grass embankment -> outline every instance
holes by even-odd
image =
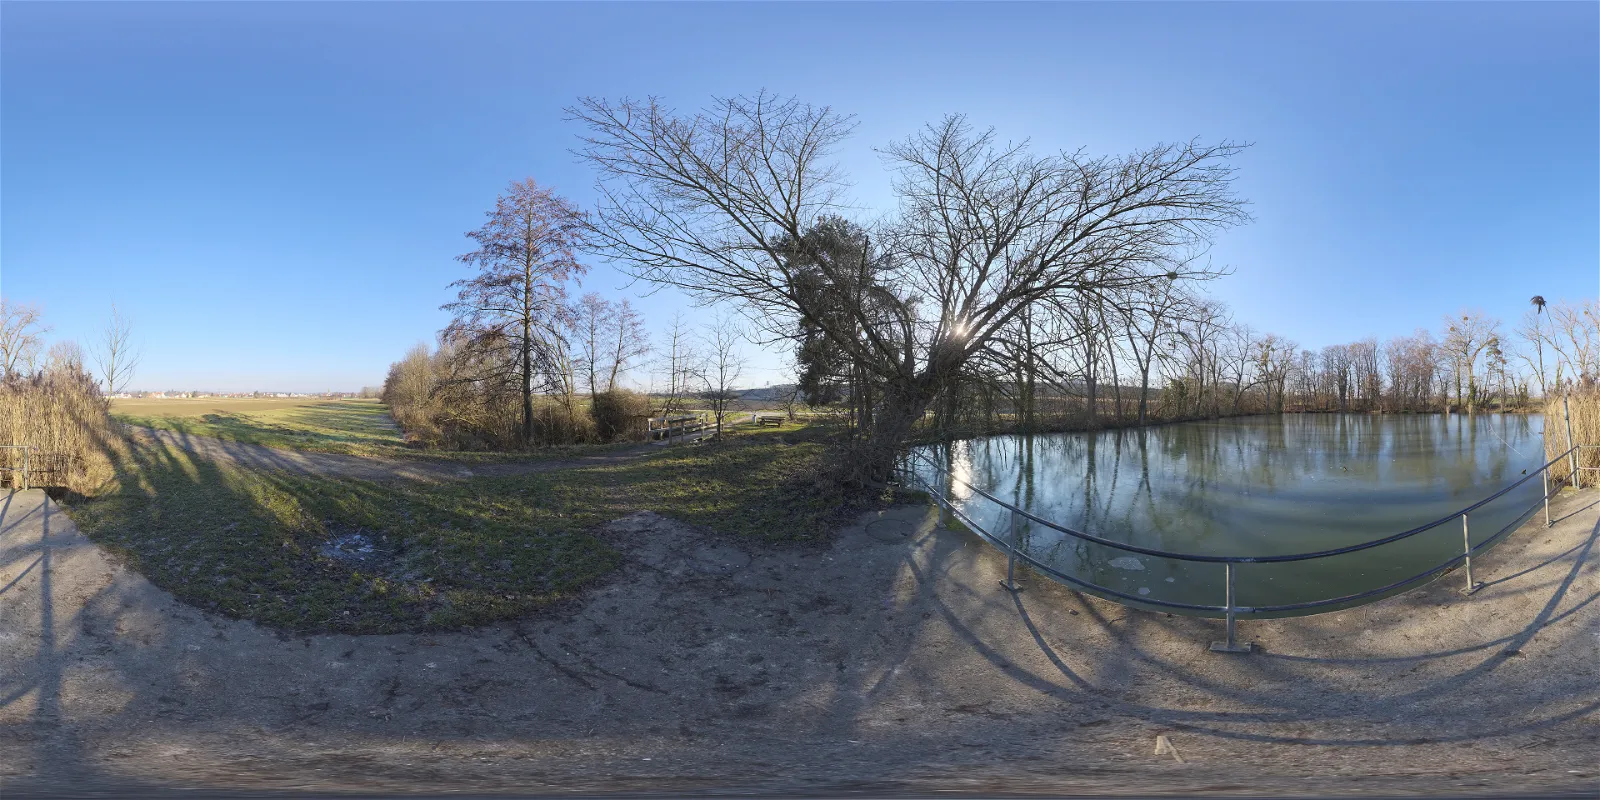
[[[614,449],[607,445],[579,445],[512,452],[455,451],[419,448],[407,443],[385,406],[377,400],[276,399],[241,398],[194,399],[113,400],[112,418],[126,424],[282,449],[372,457],[487,462],[557,459]]]
[[[522,476],[441,483],[381,482],[301,476],[220,466],[177,448],[141,439],[116,448],[116,489],[98,498],[76,500],[68,511],[94,541],[118,551],[154,583],[199,607],[294,632],[378,633],[459,628],[519,616],[573,593],[618,567],[621,554],[593,534],[596,526],[638,510],[651,510],[743,540],[772,543],[817,541],[833,529],[846,503],[841,496],[818,490],[813,479],[826,451],[818,430],[799,427],[736,434],[721,442],[665,448],[627,463]]]

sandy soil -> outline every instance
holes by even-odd
[[[753,551],[649,513],[618,520],[606,532],[629,559],[615,580],[560,609],[515,623],[448,635],[290,637],[188,608],[108,558],[36,491],[0,498],[0,773],[7,798],[63,789],[106,798],[175,787],[392,791],[704,791],[1193,794],[1592,792],[1600,787],[1600,552],[1600,493],[1592,490],[1556,502],[1557,527],[1531,524],[1476,564],[1487,588],[1463,598],[1455,578],[1357,610],[1308,618],[1241,623],[1242,633],[1263,647],[1249,656],[1207,653],[1219,622],[1127,610],[1031,577],[1017,597],[997,587],[1005,561],[970,535],[941,529],[925,508],[899,508],[864,518],[824,550]],[[1179,756],[1153,753],[1157,735],[1168,736]]]

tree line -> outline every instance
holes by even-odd
[[[511,183],[480,228],[466,234],[476,247],[458,258],[472,273],[452,283],[457,298],[443,306],[453,317],[432,348],[420,343],[390,367],[381,395],[410,438],[429,445],[466,449],[501,449],[641,438],[649,414],[679,412],[692,400],[712,408],[720,427],[745,365],[740,349],[744,331],[727,316],[719,316],[695,330],[677,316],[658,347],[652,345],[641,316],[628,299],[612,300],[592,291],[573,299],[573,290],[589,268],[578,256],[588,242],[588,217],[568,200],[528,179]],[[628,373],[649,366],[665,370],[665,397],[658,410],[647,397],[622,385]]]
[[[595,316],[568,300],[565,286],[583,273],[582,255],[605,257],[639,278],[737,312],[751,338],[791,344],[799,394],[814,405],[843,407],[851,423],[841,478],[868,485],[888,480],[897,452],[927,425],[949,434],[1003,424],[1035,429],[1060,424],[1096,425],[1265,411],[1314,410],[1415,411],[1513,406],[1568,382],[1596,380],[1595,302],[1534,303],[1513,344],[1496,321],[1470,311],[1450,317],[1437,337],[1427,331],[1381,343],[1371,339],[1314,350],[1239,323],[1203,287],[1226,274],[1205,256],[1215,235],[1251,219],[1233,188],[1233,159],[1249,145],[1235,142],[1159,144],[1120,156],[1035,152],[953,114],[883,148],[897,207],[868,222],[844,195],[850,180],[829,159],[855,128],[854,120],[827,107],[764,94],[715,99],[704,109],[681,112],[655,100],[584,98],[567,113],[582,130],[578,154],[596,171],[598,203],[586,212],[529,181],[514,185],[473,238],[478,248],[460,259],[478,273],[458,283],[453,319],[430,358],[430,392],[482,398],[451,409],[500,408],[498,430],[524,444],[581,438],[581,395],[597,411],[617,388],[606,365],[627,361],[586,346]],[[708,396],[733,385],[710,386],[705,365],[680,372],[677,329],[653,353],[669,372],[667,395],[677,398],[692,381]],[[645,337],[602,326],[604,342],[633,341],[642,359]],[[405,370],[397,364],[385,393],[396,398]]]

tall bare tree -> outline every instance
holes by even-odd
[[[798,241],[821,216],[843,213],[843,177],[827,160],[854,127],[851,119],[826,108],[764,94],[716,100],[702,112],[679,113],[655,101],[585,99],[569,115],[586,128],[581,153],[600,173],[593,243],[645,279],[679,288],[703,300],[733,299],[774,330],[794,330],[796,319],[830,320],[821,335],[874,373],[882,388],[864,445],[851,460],[859,480],[884,482],[912,424],[937,397],[953,388],[965,364],[994,347],[997,338],[1026,308],[1087,293],[1126,290],[1173,280],[1209,277],[1191,259],[1212,233],[1248,218],[1231,189],[1233,169],[1226,163],[1242,149],[1234,143],[1160,145],[1119,158],[1086,156],[1083,152],[1036,156],[1023,144],[1001,144],[992,131],[977,132],[960,116],[949,117],[884,150],[900,203],[898,215],[882,232],[893,258],[876,280],[876,288],[896,299],[890,319],[876,319],[865,305],[834,315],[795,291],[784,247]],[[860,273],[860,263],[839,263],[819,251],[808,262],[832,283],[847,285]]]
[[[681,409],[681,405],[690,390],[693,379],[700,371],[700,354],[696,351],[692,331],[680,312],[674,315],[663,337],[663,341],[657,351],[659,355],[659,367],[665,372],[666,386],[663,414],[668,415]]]
[[[1552,327],[1551,345],[1574,380],[1591,382],[1600,381],[1600,299],[1591,298],[1574,302],[1560,301],[1549,305]]]
[[[1480,355],[1497,342],[1499,321],[1488,317],[1480,311],[1463,311],[1445,319],[1446,333],[1442,346],[1450,357],[1454,375],[1457,405],[1465,404],[1468,413],[1473,413],[1478,399],[1477,364]],[[1467,394],[1463,398],[1463,382]]]
[[[1525,353],[1520,354],[1531,369],[1538,384],[1541,398],[1547,397],[1548,385],[1544,356],[1545,345],[1550,340],[1549,317],[1545,314],[1547,303],[1542,295],[1535,295],[1530,300],[1530,308],[1524,316],[1522,324],[1515,331],[1518,336],[1534,347],[1534,352],[1531,356]]]
[[[608,353],[608,375],[605,388],[609,391],[618,389],[618,380],[632,366],[648,355],[651,349],[643,318],[627,298],[613,305],[610,328],[607,332]]]
[[[104,384],[107,397],[126,390],[142,358],[132,339],[132,321],[113,305],[110,320],[92,349],[93,356]]]
[[[586,377],[586,386],[591,397],[601,390],[600,375],[607,371],[604,365],[610,351],[607,333],[614,324],[615,310],[611,303],[598,294],[593,292],[583,295],[573,307],[574,317],[573,327],[577,354],[577,362]]]
[[[705,356],[700,371],[701,397],[708,405],[714,416],[717,434],[721,435],[725,417],[730,407],[739,397],[737,385],[741,378],[746,361],[740,349],[744,336],[732,316],[720,315],[707,324],[700,334]]]
[[[523,445],[531,447],[534,437],[534,396],[536,388],[551,386],[562,395],[570,414],[576,385],[571,348],[566,336],[573,316],[567,305],[567,282],[588,270],[576,257],[588,225],[582,212],[571,202],[529,179],[515,182],[501,195],[483,227],[466,234],[478,247],[457,259],[477,271],[476,275],[450,284],[458,290],[458,299],[441,307],[455,315],[446,334],[469,348],[505,354],[504,358],[482,358],[492,373],[473,378],[513,383],[521,393]]]
[[[41,311],[37,305],[21,303],[0,296],[0,376],[9,377],[28,370],[42,346],[43,335],[51,329],[42,322]]]

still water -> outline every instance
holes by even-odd
[[[920,451],[945,466],[949,474],[1054,522],[1110,540],[1185,554],[1259,556],[1319,551],[1372,540],[1421,525],[1457,511],[1517,481],[1543,462],[1542,417],[1522,415],[1326,415],[1302,414],[1194,422],[1107,432],[988,437]],[[1236,565],[1236,605],[1267,606],[1340,597],[1385,586],[1445,562],[1462,550],[1462,523],[1457,518],[1408,539],[1359,552],[1309,561]],[[1211,605],[1224,603],[1224,566],[1131,554],[1026,522],[1018,530],[1022,549],[1052,569],[1140,598]],[[1470,515],[1470,536],[1475,545],[1520,522],[1540,503],[1542,484],[1537,477]],[[956,483],[947,489],[958,507],[986,530],[1008,537],[1008,512]]]

